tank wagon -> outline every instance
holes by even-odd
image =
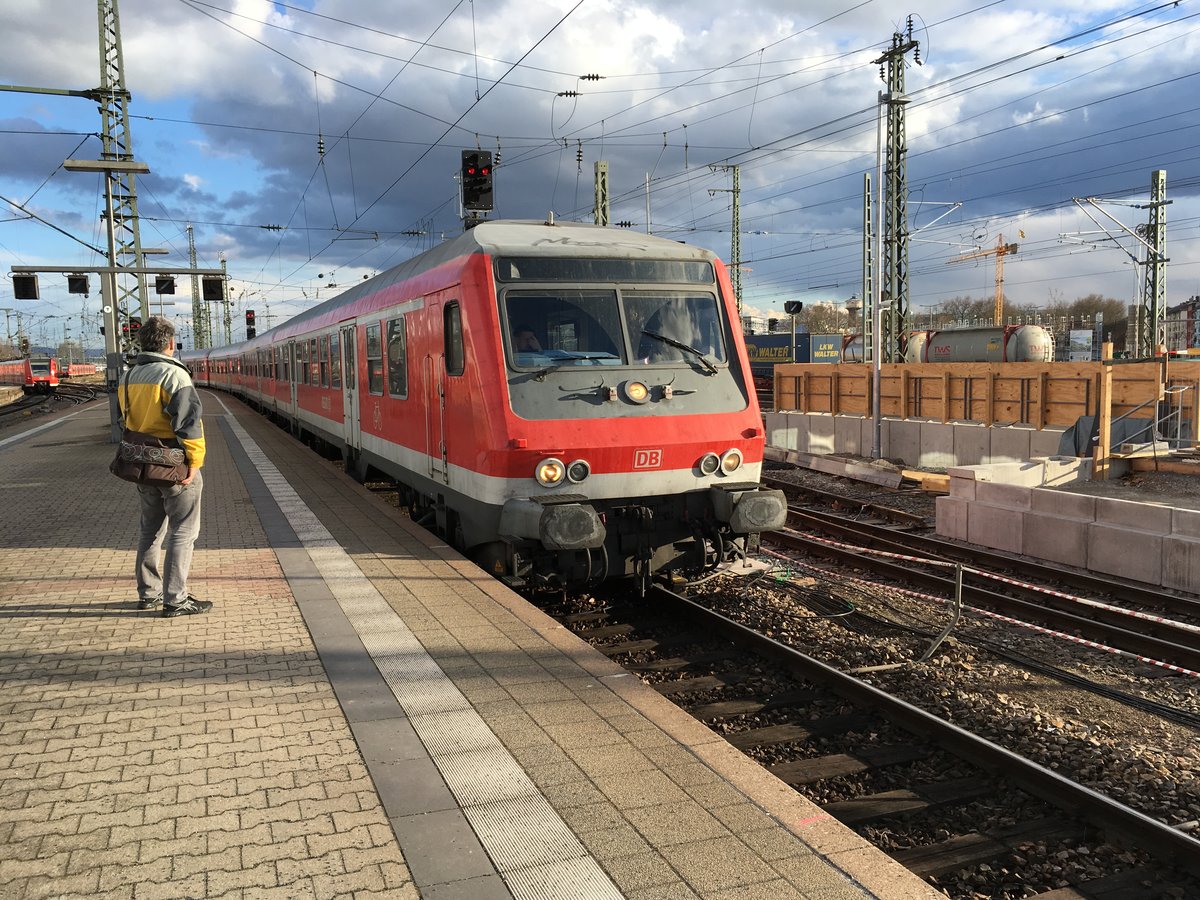
[[[667,240],[592,225],[489,221],[239,345],[182,354],[199,384],[231,391],[313,442],[335,450],[359,479],[375,471],[395,480],[414,517],[511,584],[551,588],[629,576],[644,579],[673,570],[704,570],[743,559],[756,545],[761,531],[781,526],[787,512],[783,493],[759,488],[765,434],[740,329],[727,270],[712,253]]]
[[[910,362],[1052,362],[1054,358],[1054,344],[1052,334],[1041,326],[1035,325],[951,329],[915,332],[911,335],[906,348],[905,359]]]

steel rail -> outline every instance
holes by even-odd
[[[866,523],[858,523],[836,516],[789,508],[789,516],[822,530],[854,539],[872,549],[887,549],[900,553],[919,553],[935,561],[946,563],[958,561],[977,569],[989,568],[1015,570],[1024,581],[1031,577],[1049,582],[1067,582],[1072,587],[1102,595],[1114,593],[1112,582],[1093,576],[1064,577],[1062,570],[1035,563],[1027,565],[1023,559],[996,553],[979,552]],[[1139,587],[1136,601],[1125,595],[1121,599],[1166,611],[1200,618],[1200,602]],[[1013,584],[1011,578],[1008,587],[1035,597],[1037,601],[1067,611],[1076,606],[1073,601],[1038,590],[1038,585]],[[1138,624],[1144,624],[1150,633],[1166,637],[1177,635],[1186,630],[1173,628],[1169,621],[1160,623],[1141,618]],[[1130,617],[1121,612],[1095,607],[1089,610],[1091,614],[1117,627],[1129,621]],[[945,552],[947,545],[954,552]]]
[[[1171,663],[1191,669],[1200,669],[1200,648],[1182,645],[1054,608],[1011,597],[973,585],[964,584],[962,594],[963,600],[1020,615],[1027,619],[1054,623],[1059,627],[1093,635],[1102,642],[1151,659]],[[835,546],[792,532],[771,532],[763,537],[786,547],[831,557],[886,575],[902,583],[915,583],[953,596],[954,580],[905,566],[893,561]]]
[[[781,662],[807,679],[826,684],[838,694],[879,711],[884,717],[920,737],[930,737],[984,768],[1004,774],[1032,794],[1120,836],[1128,844],[1144,850],[1157,860],[1164,858],[1193,874],[1200,875],[1200,840],[1069,779],[1049,769],[986,740],[826,664],[689,599],[656,585],[654,595],[699,618],[704,626],[717,629],[754,652]]]
[[[1048,581],[1071,584],[1076,587],[1106,593],[1128,601],[1192,614],[1200,616],[1200,601],[1167,593],[1162,590],[1108,576],[1101,578],[1087,573],[1066,569],[1042,562],[996,551],[977,545],[965,546],[942,538],[905,532],[902,539],[914,546],[923,548],[927,553],[967,562],[982,562],[1000,568],[1019,568],[1025,572]],[[791,487],[794,493],[814,493],[813,489],[763,475],[762,481],[787,493]],[[854,527],[896,539],[896,531],[868,523],[855,522]],[[861,504],[856,499],[846,498],[848,503]],[[866,503],[864,509],[875,505]]]
[[[764,485],[781,490],[790,495],[801,493],[814,497],[825,502],[855,506],[862,510],[871,512],[900,523],[926,528],[929,517],[924,515],[894,508],[881,504],[779,479],[764,473],[760,479]]]

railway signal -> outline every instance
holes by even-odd
[[[224,299],[224,279],[220,276],[205,276],[201,278],[202,286],[202,297],[205,302],[222,302]]]
[[[256,327],[255,310],[246,310],[245,314],[246,334],[247,340],[254,338],[256,335]]]
[[[38,280],[36,274],[12,274],[13,297],[18,300],[40,300]]]
[[[462,151],[461,181],[462,187],[463,208],[469,210],[489,211],[493,209],[493,199],[492,152],[476,150],[474,151]]]

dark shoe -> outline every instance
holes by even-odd
[[[199,600],[190,595],[179,605],[164,604],[162,617],[174,617],[182,615],[195,615],[204,613],[210,610],[214,604],[210,601]]]
[[[137,604],[137,609],[142,610],[147,610],[154,609],[162,603],[162,598],[152,598],[150,599],[140,599]]]

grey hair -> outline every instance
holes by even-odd
[[[173,324],[166,318],[162,316],[150,316],[142,325],[138,334],[138,343],[143,351],[160,353],[165,352],[175,335],[175,329]]]

